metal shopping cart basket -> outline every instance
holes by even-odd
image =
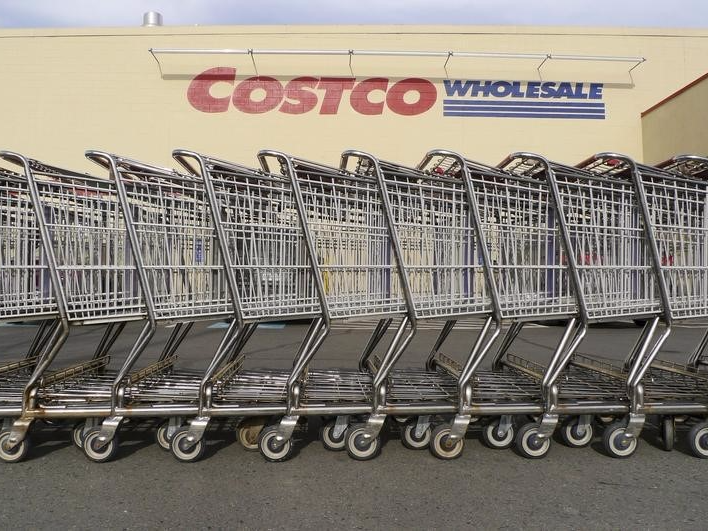
[[[705,319],[708,315],[708,212],[708,159],[695,156],[679,156],[661,163],[656,168],[621,160],[624,165],[633,168],[640,197],[647,208],[648,220],[659,260],[659,270],[665,286],[668,304],[665,308],[669,324],[694,319]],[[700,343],[683,363],[655,358],[644,383],[645,410],[659,415],[662,440],[666,450],[672,449],[675,439],[675,424],[677,419],[693,421],[688,434],[689,446],[696,457],[708,458],[708,372],[700,369],[705,365],[705,350],[708,343],[708,332],[705,332]]]
[[[347,407],[357,409],[357,402],[367,403],[363,387],[355,380],[346,382],[336,373],[306,371],[308,355],[324,338],[324,325],[313,267],[297,208],[295,198],[289,178],[185,150],[176,150],[173,154],[178,162],[205,185],[212,208],[215,226],[226,264],[227,279],[235,301],[235,321],[240,339],[237,346],[210,367],[204,381],[209,383],[201,397],[199,415],[190,422],[190,428],[173,441],[173,454],[182,461],[194,460],[194,448],[201,444],[206,425],[213,417],[247,417],[238,430],[240,442],[248,449],[260,449],[266,458],[277,461],[288,458],[293,448],[291,438],[297,423],[297,411],[307,406],[321,415],[329,410],[331,402],[341,401]],[[311,318],[311,324],[297,351],[292,370],[253,369],[245,368],[246,356],[244,349],[259,323],[286,321]],[[302,387],[306,375],[318,384],[319,393]],[[285,419],[265,426],[270,417]],[[181,439],[188,452],[177,447]]]
[[[114,379],[111,392],[111,412],[100,425],[85,432],[83,448],[88,458],[97,462],[109,461],[116,453],[118,445],[116,433],[124,419],[130,417],[156,417],[165,419],[157,430],[156,439],[162,448],[169,449],[171,439],[181,426],[183,418],[198,413],[198,402],[204,371],[175,369],[176,353],[195,321],[223,319],[232,316],[233,310],[226,284],[224,266],[213,225],[209,206],[201,181],[167,168],[162,168],[105,152],[89,151],[86,157],[106,170],[110,181],[116,188],[129,244],[133,252],[147,314],[146,324]],[[158,325],[175,325],[157,361],[140,370],[132,370],[150,342]],[[235,325],[226,330],[214,356],[232,347],[235,340]]]
[[[29,296],[36,296],[35,302],[55,304],[58,315],[41,341],[44,345],[42,354],[22,390],[22,413],[14,422],[7,436],[7,460],[20,460],[28,450],[28,431],[35,418],[51,419],[82,418],[106,415],[110,410],[110,391],[114,373],[107,369],[110,350],[128,321],[144,319],[145,315],[130,250],[125,238],[125,228],[120,211],[115,187],[105,180],[47,165],[12,152],[0,152],[0,158],[21,168],[22,174],[21,182],[14,182],[10,194],[26,209],[16,221],[15,233],[20,253],[14,256],[28,261],[26,268],[33,276],[32,285],[23,285]],[[104,324],[105,330],[89,361],[51,372],[47,371],[67,339],[72,325]],[[81,429],[74,431],[74,441],[81,446]]]

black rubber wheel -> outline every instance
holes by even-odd
[[[196,441],[188,441],[189,431],[189,427],[184,427],[176,431],[170,443],[170,449],[174,457],[181,462],[189,463],[198,461],[202,458],[206,447],[204,439],[202,438]]]
[[[498,430],[500,419],[495,419],[484,427],[482,434],[482,440],[486,446],[492,449],[508,449],[514,444],[515,430],[513,425],[511,425],[505,434],[499,437]]]
[[[88,459],[97,463],[103,463],[112,460],[116,455],[118,448],[118,441],[116,437],[114,437],[99,448],[99,442],[98,438],[101,432],[101,428],[99,426],[88,431],[84,437],[83,444],[83,450]]]
[[[463,453],[465,441],[462,438],[455,441],[450,439],[451,429],[449,425],[443,424],[437,426],[432,430],[431,439],[429,447],[432,454],[436,457],[443,460],[450,460],[459,458]]]
[[[371,437],[366,434],[366,427],[362,425],[349,427],[345,433],[345,444],[348,455],[355,460],[366,461],[373,459],[378,456],[381,450],[381,441],[380,436]]]
[[[674,447],[676,431],[675,430],[675,418],[670,416],[666,416],[661,419],[660,428],[661,426],[661,436],[662,448],[666,451],[672,451]]]
[[[262,430],[259,436],[258,443],[259,450],[262,456],[269,462],[281,462],[287,460],[292,456],[293,448],[292,440],[288,439],[279,443],[276,439],[278,426],[268,426]]]
[[[603,445],[605,450],[610,457],[623,459],[630,457],[636,451],[637,445],[637,438],[626,436],[626,427],[622,421],[613,424],[607,427],[603,435]]]
[[[405,447],[412,450],[422,450],[428,448],[431,438],[431,430],[429,426],[424,430],[420,437],[416,436],[417,419],[413,419],[403,427],[401,435],[402,437],[402,442]]]
[[[580,433],[579,417],[571,417],[564,422],[561,429],[561,437],[566,445],[572,448],[580,448],[587,447],[592,442],[593,436],[593,428],[592,424],[585,426],[584,432]]]
[[[694,456],[704,459],[708,459],[708,422],[701,422],[692,426],[689,431],[688,438],[689,446]]]
[[[528,423],[521,427],[517,434],[515,443],[517,451],[524,457],[531,459],[539,459],[545,457],[548,453],[550,449],[551,443],[550,437],[539,437],[540,425],[536,423]]]
[[[335,419],[330,421],[323,423],[320,429],[320,439],[325,449],[331,451],[341,451],[345,449],[346,445],[346,429],[336,437],[333,436],[336,423]]]
[[[28,436],[26,438],[12,449],[8,449],[8,441],[10,437],[10,431],[0,433],[0,460],[6,463],[14,463],[22,461],[28,454],[30,445]]]

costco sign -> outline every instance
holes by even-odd
[[[233,108],[244,113],[257,114],[275,111],[286,114],[300,114],[315,112],[321,115],[337,114],[343,100],[356,112],[363,115],[380,115],[388,112],[405,116],[419,115],[430,110],[435,103],[438,95],[435,85],[426,79],[410,78],[392,82],[388,78],[376,77],[360,80],[353,77],[323,77],[307,76],[297,77],[285,82],[266,76],[249,77],[238,82],[236,68],[226,67],[216,67],[204,71],[192,80],[187,91],[187,100],[196,110],[207,113],[223,113]],[[224,84],[234,87],[229,96],[218,97],[212,94],[212,88]]]
[[[331,77],[303,76],[283,81],[269,76],[258,76],[237,80],[237,69],[230,67],[215,67],[202,72],[191,81],[187,93],[187,98],[192,107],[204,113],[223,113],[232,109],[249,114],[276,112],[293,115],[312,113],[323,115],[336,115],[343,104],[361,115],[381,115],[386,113],[404,116],[420,115],[429,111],[438,101],[438,90],[431,80],[410,78],[393,81],[384,77],[374,77],[360,80],[354,77]],[[606,111],[602,83],[531,81],[444,79],[441,89],[443,117],[490,118],[579,119],[606,119]]]

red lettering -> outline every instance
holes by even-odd
[[[312,77],[300,77],[292,80],[285,86],[285,100],[279,109],[280,112],[291,114],[302,114],[311,111],[317,105],[318,99],[318,95],[306,89],[313,89],[317,88],[319,82],[318,78]],[[289,101],[293,99],[296,103]]]
[[[227,83],[233,87],[236,81],[236,68],[226,67],[216,67],[204,71],[192,80],[187,91],[187,99],[194,109],[208,113],[227,112],[230,100],[234,107],[243,113],[254,114],[266,113],[277,108],[281,113],[297,115],[313,111],[322,97],[319,115],[337,114],[345,91],[350,89],[349,103],[355,112],[362,115],[382,115],[386,106],[395,114],[406,116],[420,115],[431,109],[437,100],[437,89],[433,83],[425,79],[413,78],[400,80],[391,86],[388,78],[376,77],[366,79],[355,85],[357,78],[304,76],[291,79],[284,87],[276,78],[263,76],[250,77],[237,84],[230,97],[214,97],[211,93],[213,86],[219,83]],[[405,101],[413,92],[417,94],[417,101]],[[378,90],[381,94],[374,95]]]
[[[437,98],[437,91],[434,85],[430,81],[418,78],[408,78],[400,81],[393,85],[387,94],[386,101],[388,107],[397,114],[408,116],[421,114],[429,110],[434,104]],[[406,102],[404,98],[405,94],[412,91],[418,92],[419,96],[417,101],[413,103]]]
[[[283,88],[279,81],[274,78],[265,76],[259,76],[246,79],[237,86],[233,93],[232,101],[234,106],[242,112],[252,114],[258,114],[270,111],[277,107],[280,103],[283,97]],[[261,89],[265,91],[265,96],[262,100],[256,101],[252,99],[252,92]]]
[[[195,77],[189,85],[187,93],[187,98],[190,104],[197,110],[207,113],[213,113],[224,112],[228,110],[230,97],[215,98],[210,94],[210,90],[213,85],[220,82],[227,82],[233,85],[236,77],[236,69],[228,67],[215,67],[207,70]]]
[[[352,89],[354,84],[355,78],[321,78],[317,88],[325,90],[322,105],[318,114],[337,114],[339,106],[344,90]]]
[[[350,101],[352,108],[359,113],[365,115],[381,115],[384,107],[385,93],[388,87],[388,78],[371,78],[363,81],[356,86],[352,91]],[[371,102],[368,95],[375,90],[383,91],[384,95],[384,100],[377,102]]]

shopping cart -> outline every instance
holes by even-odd
[[[405,414],[413,418],[403,427],[402,436],[405,446],[416,449],[425,448],[432,440],[432,451],[441,457],[450,458],[460,456],[464,442],[463,436],[472,417],[466,411],[464,427],[458,422],[461,434],[455,438],[445,424],[430,429],[431,420],[452,415],[471,399],[473,392],[468,383],[475,368],[488,351],[501,329],[492,301],[494,291],[488,269],[484,265],[488,260],[488,250],[484,242],[465,176],[458,171],[444,171],[439,160],[433,170],[426,172],[377,159],[367,154],[352,151],[344,153],[344,165],[354,168],[357,173],[376,177],[391,221],[395,245],[399,249],[401,270],[409,289],[413,324],[425,320],[446,320],[428,357],[425,369],[394,369],[397,358],[393,358],[388,366],[379,363],[375,377],[387,382],[387,396],[374,413]],[[462,365],[441,353],[442,346],[460,317],[485,317],[485,321]],[[502,384],[503,376],[495,380],[499,385],[497,399],[519,393],[527,397],[534,391],[531,379],[520,376],[512,387]],[[485,435],[493,432],[493,428],[484,430]]]
[[[346,388],[358,389],[358,398],[352,406],[330,392],[331,403],[325,410],[299,402],[292,389],[288,389],[288,413],[281,421],[273,438],[280,444],[289,439],[287,428],[301,415],[319,414],[334,418],[326,422],[322,440],[327,448],[334,450],[346,448],[353,458],[370,459],[379,453],[381,447],[379,434],[387,415],[379,411],[386,403],[385,376],[415,334],[406,280],[399,266],[400,254],[391,235],[390,219],[375,176],[330,167],[271,151],[261,151],[259,157],[264,170],[285,175],[290,180],[313,268],[314,277],[322,303],[322,338],[304,353],[296,368],[307,366],[329,331],[331,320],[356,319],[376,317],[380,319],[361,355],[358,370],[342,370],[331,372]],[[372,355],[395,317],[401,319],[380,363]],[[301,394],[314,398],[320,395],[322,379],[315,371],[310,371]],[[376,414],[370,415],[366,426],[350,425],[350,416],[372,412],[372,405]],[[387,412],[394,414],[407,414],[406,406],[397,406]],[[268,457],[268,452],[263,443],[260,450]]]
[[[77,419],[106,415],[110,410],[110,389],[114,374],[106,369],[110,359],[109,352],[127,322],[145,318],[129,249],[125,244],[125,228],[119,210],[115,187],[102,179],[50,166],[12,152],[0,152],[0,158],[21,168],[22,178],[14,179],[5,196],[11,201],[2,203],[15,212],[10,219],[11,237],[14,241],[16,266],[10,273],[15,289],[2,293],[15,297],[18,309],[25,307],[32,313],[51,315],[54,306],[58,316],[34,343],[42,345],[42,352],[29,379],[19,386],[22,410],[5,437],[2,458],[8,461],[20,460],[29,450],[28,432],[35,419]],[[105,331],[92,356],[88,361],[49,373],[48,369],[64,344],[73,325],[105,325]],[[74,431],[74,441],[80,446],[82,431],[81,427]]]
[[[319,395],[313,389],[303,390],[309,351],[315,350],[324,338],[325,330],[313,268],[290,181],[284,176],[261,171],[186,150],[176,150],[173,154],[178,163],[205,186],[220,247],[225,258],[225,277],[234,301],[234,323],[238,340],[233,348],[216,358],[204,376],[198,414],[186,428],[177,433],[172,443],[173,454],[181,461],[193,461],[199,457],[206,427],[213,417],[245,417],[238,430],[239,441],[248,449],[261,449],[266,458],[277,461],[288,458],[293,447],[290,440],[297,423],[296,411],[305,403],[320,412],[327,410],[329,401],[337,398],[356,410],[352,402],[367,402],[356,380],[345,382],[338,373],[309,373],[310,380],[318,382]],[[293,370],[246,369],[244,349],[259,323],[285,321],[310,318],[312,322],[296,354]],[[280,425],[263,427],[269,417],[286,415]]]
[[[22,413],[23,390],[28,382],[41,354],[58,327],[59,319],[57,304],[50,286],[48,265],[40,242],[41,237],[34,213],[26,180],[19,174],[3,167],[0,171],[0,321],[10,323],[20,321],[24,323],[33,321],[39,324],[33,340],[24,356],[20,359],[0,365],[0,418],[2,422],[0,434],[0,455],[3,461],[21,460],[26,450],[21,449],[15,450],[8,448],[5,442],[12,426],[12,419],[18,418]]]
[[[461,455],[465,434],[471,421],[482,418],[486,421],[482,433],[485,444],[491,448],[502,449],[512,446],[516,435],[515,417],[540,416],[544,411],[537,370],[530,371],[531,363],[506,353],[526,322],[570,317],[575,310],[574,300],[568,288],[567,274],[561,260],[562,251],[555,224],[553,211],[548,202],[548,191],[544,181],[524,175],[522,167],[510,160],[498,168],[471,161],[456,153],[445,150],[429,152],[419,166],[430,174],[456,178],[464,182],[470,213],[468,223],[476,228],[479,245],[478,256],[487,280],[491,305],[486,322],[462,371],[458,386],[460,391],[458,411],[450,424],[442,424],[437,427],[431,450],[438,458],[451,459]],[[502,344],[494,358],[491,369],[482,366],[498,336],[503,320],[512,323]]]
[[[559,214],[558,221],[568,253],[566,257],[575,282],[579,310],[580,330],[561,361],[552,373],[548,372],[543,384],[561,387],[560,397],[549,396],[545,417],[569,415],[564,426],[564,439],[573,446],[582,446],[591,440],[593,415],[625,417],[606,426],[603,438],[606,450],[613,457],[627,457],[634,452],[639,434],[645,422],[645,394],[642,379],[671,330],[667,315],[666,291],[663,279],[657,275],[659,264],[653,237],[647,223],[646,204],[636,186],[636,166],[628,158],[610,154],[599,154],[574,168],[538,159],[538,164],[543,166]],[[577,353],[577,349],[586,335],[590,323],[621,319],[648,319],[646,326],[625,360],[624,367],[618,369],[605,361]],[[583,378],[582,397],[570,402],[564,399],[559,376],[569,362],[571,371]],[[605,384],[598,394],[590,390],[601,382]],[[663,320],[667,326],[659,333],[659,323]],[[599,403],[593,403],[596,395]]]
[[[181,426],[183,418],[197,413],[202,372],[175,369],[176,353],[195,321],[224,319],[232,315],[233,309],[226,285],[224,267],[211,218],[209,206],[201,181],[169,169],[158,167],[104,152],[88,151],[85,156],[108,172],[110,181],[117,191],[117,199],[126,228],[126,247],[132,248],[139,283],[142,290],[147,317],[146,324],[114,379],[110,394],[110,414],[97,426],[85,431],[83,448],[88,458],[96,462],[109,461],[116,453],[118,446],[117,432],[123,420],[130,417],[156,417],[166,419],[157,429],[156,440],[162,448],[169,449],[171,439]],[[175,326],[156,362],[140,370],[132,369],[149,344],[159,324]],[[235,328],[234,324],[225,331],[214,357],[233,346]]]
[[[630,161],[622,159],[620,163],[634,171],[638,185],[638,192],[647,209],[647,217],[659,260],[659,268],[667,292],[668,306],[664,309],[670,322],[708,318],[708,217],[708,159],[695,156],[680,156],[659,164],[657,168],[636,164],[632,166]],[[700,370],[705,363],[705,350],[708,343],[707,331],[698,346],[683,363],[655,358],[645,385],[645,410],[660,415],[661,434],[665,449],[670,450],[674,444],[676,418],[683,420],[687,416],[694,421],[688,433],[689,446],[695,456],[708,459],[708,372]]]

